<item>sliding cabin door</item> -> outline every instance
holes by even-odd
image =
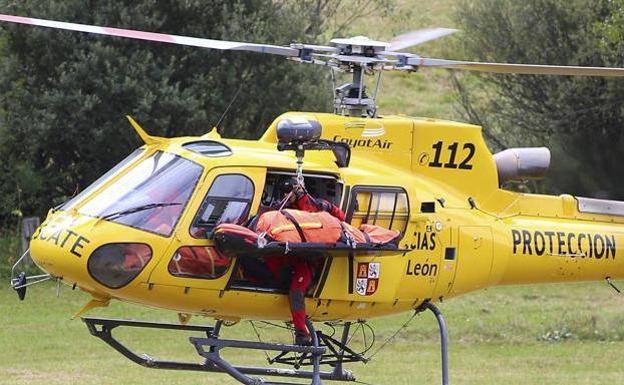
[[[392,253],[383,253],[374,251],[368,254],[357,254],[349,256],[331,257],[331,267],[326,269],[315,294],[317,298],[322,299],[358,302],[360,307],[366,307],[368,303],[380,302],[391,303],[395,300],[400,278],[404,273],[404,258],[402,252]],[[347,206],[347,221],[353,226],[358,227],[363,224],[369,224],[400,231],[403,235],[408,231],[409,219],[409,198],[407,192],[401,187],[371,186],[356,186],[348,188],[349,196]]]

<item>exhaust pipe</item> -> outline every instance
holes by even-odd
[[[497,168],[499,180],[499,186],[509,181],[519,181],[529,179],[540,179],[544,177],[549,169],[551,156],[550,150],[545,147],[531,147],[527,148],[512,148],[494,154],[494,158]]]

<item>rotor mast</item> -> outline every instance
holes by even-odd
[[[343,84],[334,88],[334,113],[347,116],[355,116],[360,117],[365,116],[374,117],[376,113],[376,102],[374,97],[369,97],[366,91],[366,87],[364,81],[365,70],[359,65],[354,65],[352,69],[352,82]]]
[[[334,57],[335,67],[342,71],[352,73],[352,81],[334,88],[334,113],[345,116],[368,117],[375,117],[377,108],[375,101],[381,73],[386,60],[381,54],[391,45],[385,42],[375,41],[363,36],[359,36],[348,39],[334,39],[330,42],[336,47],[337,53]],[[364,75],[378,73],[376,89],[372,96],[367,93],[364,79]]]

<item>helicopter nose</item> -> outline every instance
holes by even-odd
[[[93,243],[89,238],[76,228],[76,224],[58,218],[55,220],[47,221],[42,224],[33,235],[30,244],[30,253],[33,260],[38,266],[53,276],[63,278],[64,280],[76,282],[85,275],[86,269],[86,260],[91,251]]]
[[[38,266],[52,276],[91,292],[109,292],[114,289],[116,294],[130,290],[132,285],[145,281],[150,271],[148,265],[154,266],[157,261],[154,250],[166,250],[171,239],[139,230],[116,223],[84,215],[74,211],[64,212],[53,212],[34,233],[30,243],[30,253],[33,260]]]

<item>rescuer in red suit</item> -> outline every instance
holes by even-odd
[[[297,257],[294,261],[291,261],[292,269],[292,275],[289,292],[289,298],[293,323],[295,330],[295,342],[299,345],[311,345],[311,337],[306,325],[305,294],[312,280],[312,270],[308,261]],[[295,178],[292,178],[283,182],[281,186],[281,191],[282,195],[287,201],[284,206],[290,208],[310,212],[326,211],[341,221],[345,221],[345,215],[343,211],[333,204],[325,200],[313,198]]]

